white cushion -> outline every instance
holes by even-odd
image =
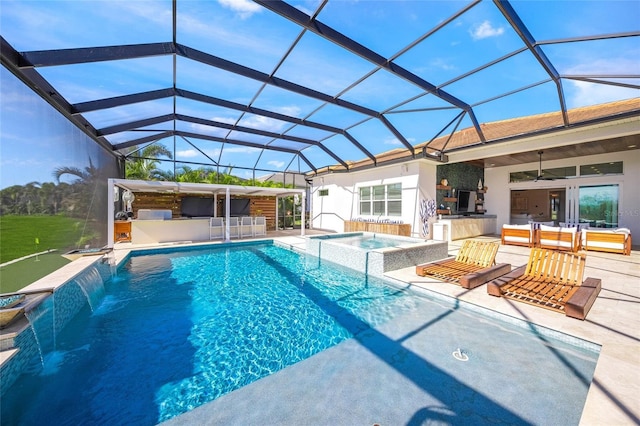
[[[575,234],[577,232],[577,228],[573,227],[574,228],[564,228],[552,226],[542,225],[540,225],[540,230],[544,231],[563,232]]]
[[[530,224],[522,225],[509,225],[505,224],[504,223],[503,228],[510,229],[518,229],[531,230],[531,226]]]
[[[588,246],[590,248],[596,247],[600,248],[604,248],[621,250],[625,247],[623,243],[621,243],[601,242],[589,241]],[[587,244],[586,240],[583,240],[583,244],[586,248]]]
[[[608,233],[622,233],[627,235],[631,234],[631,232],[629,228],[589,228],[585,231],[591,232]]]
[[[509,236],[505,236],[504,239],[505,242],[510,242],[525,243],[529,243],[531,242],[531,238],[521,237]]]
[[[557,240],[555,240],[541,239],[540,241],[542,245],[546,246],[550,246],[561,247],[570,248],[574,246],[569,242],[565,242]]]

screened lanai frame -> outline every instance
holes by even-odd
[[[163,143],[172,153],[172,160],[163,160],[174,173],[177,167],[207,167],[255,179],[270,173],[318,174],[353,170],[357,164],[382,165],[379,154],[395,150],[394,161],[421,158],[436,162],[447,162],[447,152],[500,141],[486,137],[481,124],[560,110],[561,119],[549,131],[585,124],[569,118],[568,109],[590,104],[570,92],[587,88],[610,89],[610,101],[635,97],[640,86],[638,52],[640,28],[632,2],[607,2],[607,17],[586,32],[580,26],[583,12],[576,2],[466,1],[434,2],[263,1],[237,2],[158,0],[151,2],[21,2],[2,5],[2,63],[102,146],[129,159],[141,159],[145,147]],[[448,144],[452,133],[469,128],[474,135],[466,145]],[[20,20],[25,13],[47,15],[32,31]],[[449,57],[432,53],[447,42]],[[471,48],[456,57],[457,45]],[[605,115],[590,122],[612,119]]]

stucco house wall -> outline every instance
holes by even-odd
[[[380,167],[349,173],[340,173],[324,175],[313,179],[312,199],[312,220],[314,228],[343,232],[345,221],[360,218],[364,219],[381,220],[389,219],[413,225],[411,235],[420,238],[421,220],[419,213],[419,204],[422,199],[435,199],[436,171],[436,164],[422,160]],[[402,183],[402,216],[364,216],[358,214],[359,188],[365,186],[386,185],[396,183]],[[328,195],[320,196],[320,190],[328,190]]]

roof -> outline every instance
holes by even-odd
[[[260,196],[285,196],[305,193],[306,189],[260,187],[232,185],[194,183],[159,181],[148,181],[124,179],[110,179],[113,185],[132,192],[158,193],[195,194],[212,195],[216,194],[221,195],[225,194],[228,188],[231,195]]]
[[[562,123],[562,115],[560,111],[494,122],[481,124],[485,136],[496,143],[509,138],[520,137],[554,131],[559,132],[568,129]],[[574,127],[585,125],[604,119],[611,121],[626,117],[640,117],[640,98],[633,99],[567,110],[567,115]],[[483,143],[473,128],[465,128],[451,135],[443,136],[415,146],[426,151],[425,158],[435,153],[445,153],[455,149],[460,149],[476,146]],[[401,150],[390,150],[376,156],[376,162],[378,166],[394,161],[407,159],[407,153]],[[368,159],[350,163],[351,170],[372,166],[373,162]],[[333,166],[326,169],[334,172],[344,170],[338,166]]]
[[[373,1],[364,3],[333,0],[307,1],[209,1],[167,0],[127,2],[97,1],[10,2],[0,10],[2,64],[98,143],[117,155],[136,159],[149,144],[164,144],[173,152],[173,161],[182,165],[231,169],[242,178],[281,172],[316,174],[328,167],[350,171],[364,161],[377,166],[381,154],[389,158],[420,158],[425,143],[440,153],[545,130],[565,130],[590,120],[611,120],[623,111],[638,114],[637,101],[640,77],[638,4],[624,1],[556,2],[501,1]],[[440,162],[444,157],[436,154],[428,159]]]

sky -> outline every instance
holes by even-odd
[[[559,110],[558,89],[536,59],[526,50],[483,70],[472,71],[523,48],[523,42],[492,2],[399,0],[369,1],[330,0],[318,13],[319,21],[472,107],[479,123]],[[180,44],[339,99],[366,107],[383,116],[411,145],[431,140],[444,128],[452,131],[459,109],[419,87],[310,32],[249,0],[179,1],[176,38]],[[168,42],[172,40],[171,1],[26,1],[0,0],[0,32],[17,51],[26,51]],[[556,43],[567,38],[640,31],[640,4],[635,1],[512,1],[513,8],[561,76],[589,76],[600,80],[612,74],[617,82],[640,84],[640,37]],[[346,130],[372,154],[405,147],[395,133],[379,118],[289,91],[177,56],[175,87]],[[57,113],[35,98],[4,68],[0,88],[0,186],[51,181],[55,167],[86,164],[86,151],[59,149],[70,131],[54,117]],[[172,87],[174,79],[172,55],[134,59],[36,68],[71,104]],[[199,163],[234,167],[234,174],[250,178],[255,167],[257,176],[275,171],[294,170],[309,171],[310,165],[294,154],[191,138],[171,138],[160,141],[181,161],[195,169]],[[320,142],[344,160],[358,161],[367,155],[343,135],[267,117],[177,97],[175,108],[178,114]],[[292,149],[305,148],[303,154],[314,168],[337,163],[335,159],[317,146],[179,120],[177,130]],[[569,109],[639,96],[637,90],[562,78],[562,90]],[[173,98],[167,98],[84,114],[97,129],[174,112]],[[166,121],[140,131],[109,134],[108,139],[113,145],[174,128],[173,122]],[[319,1],[297,1],[289,3],[308,16],[316,12]],[[468,116],[458,126],[458,130],[473,125]]]

